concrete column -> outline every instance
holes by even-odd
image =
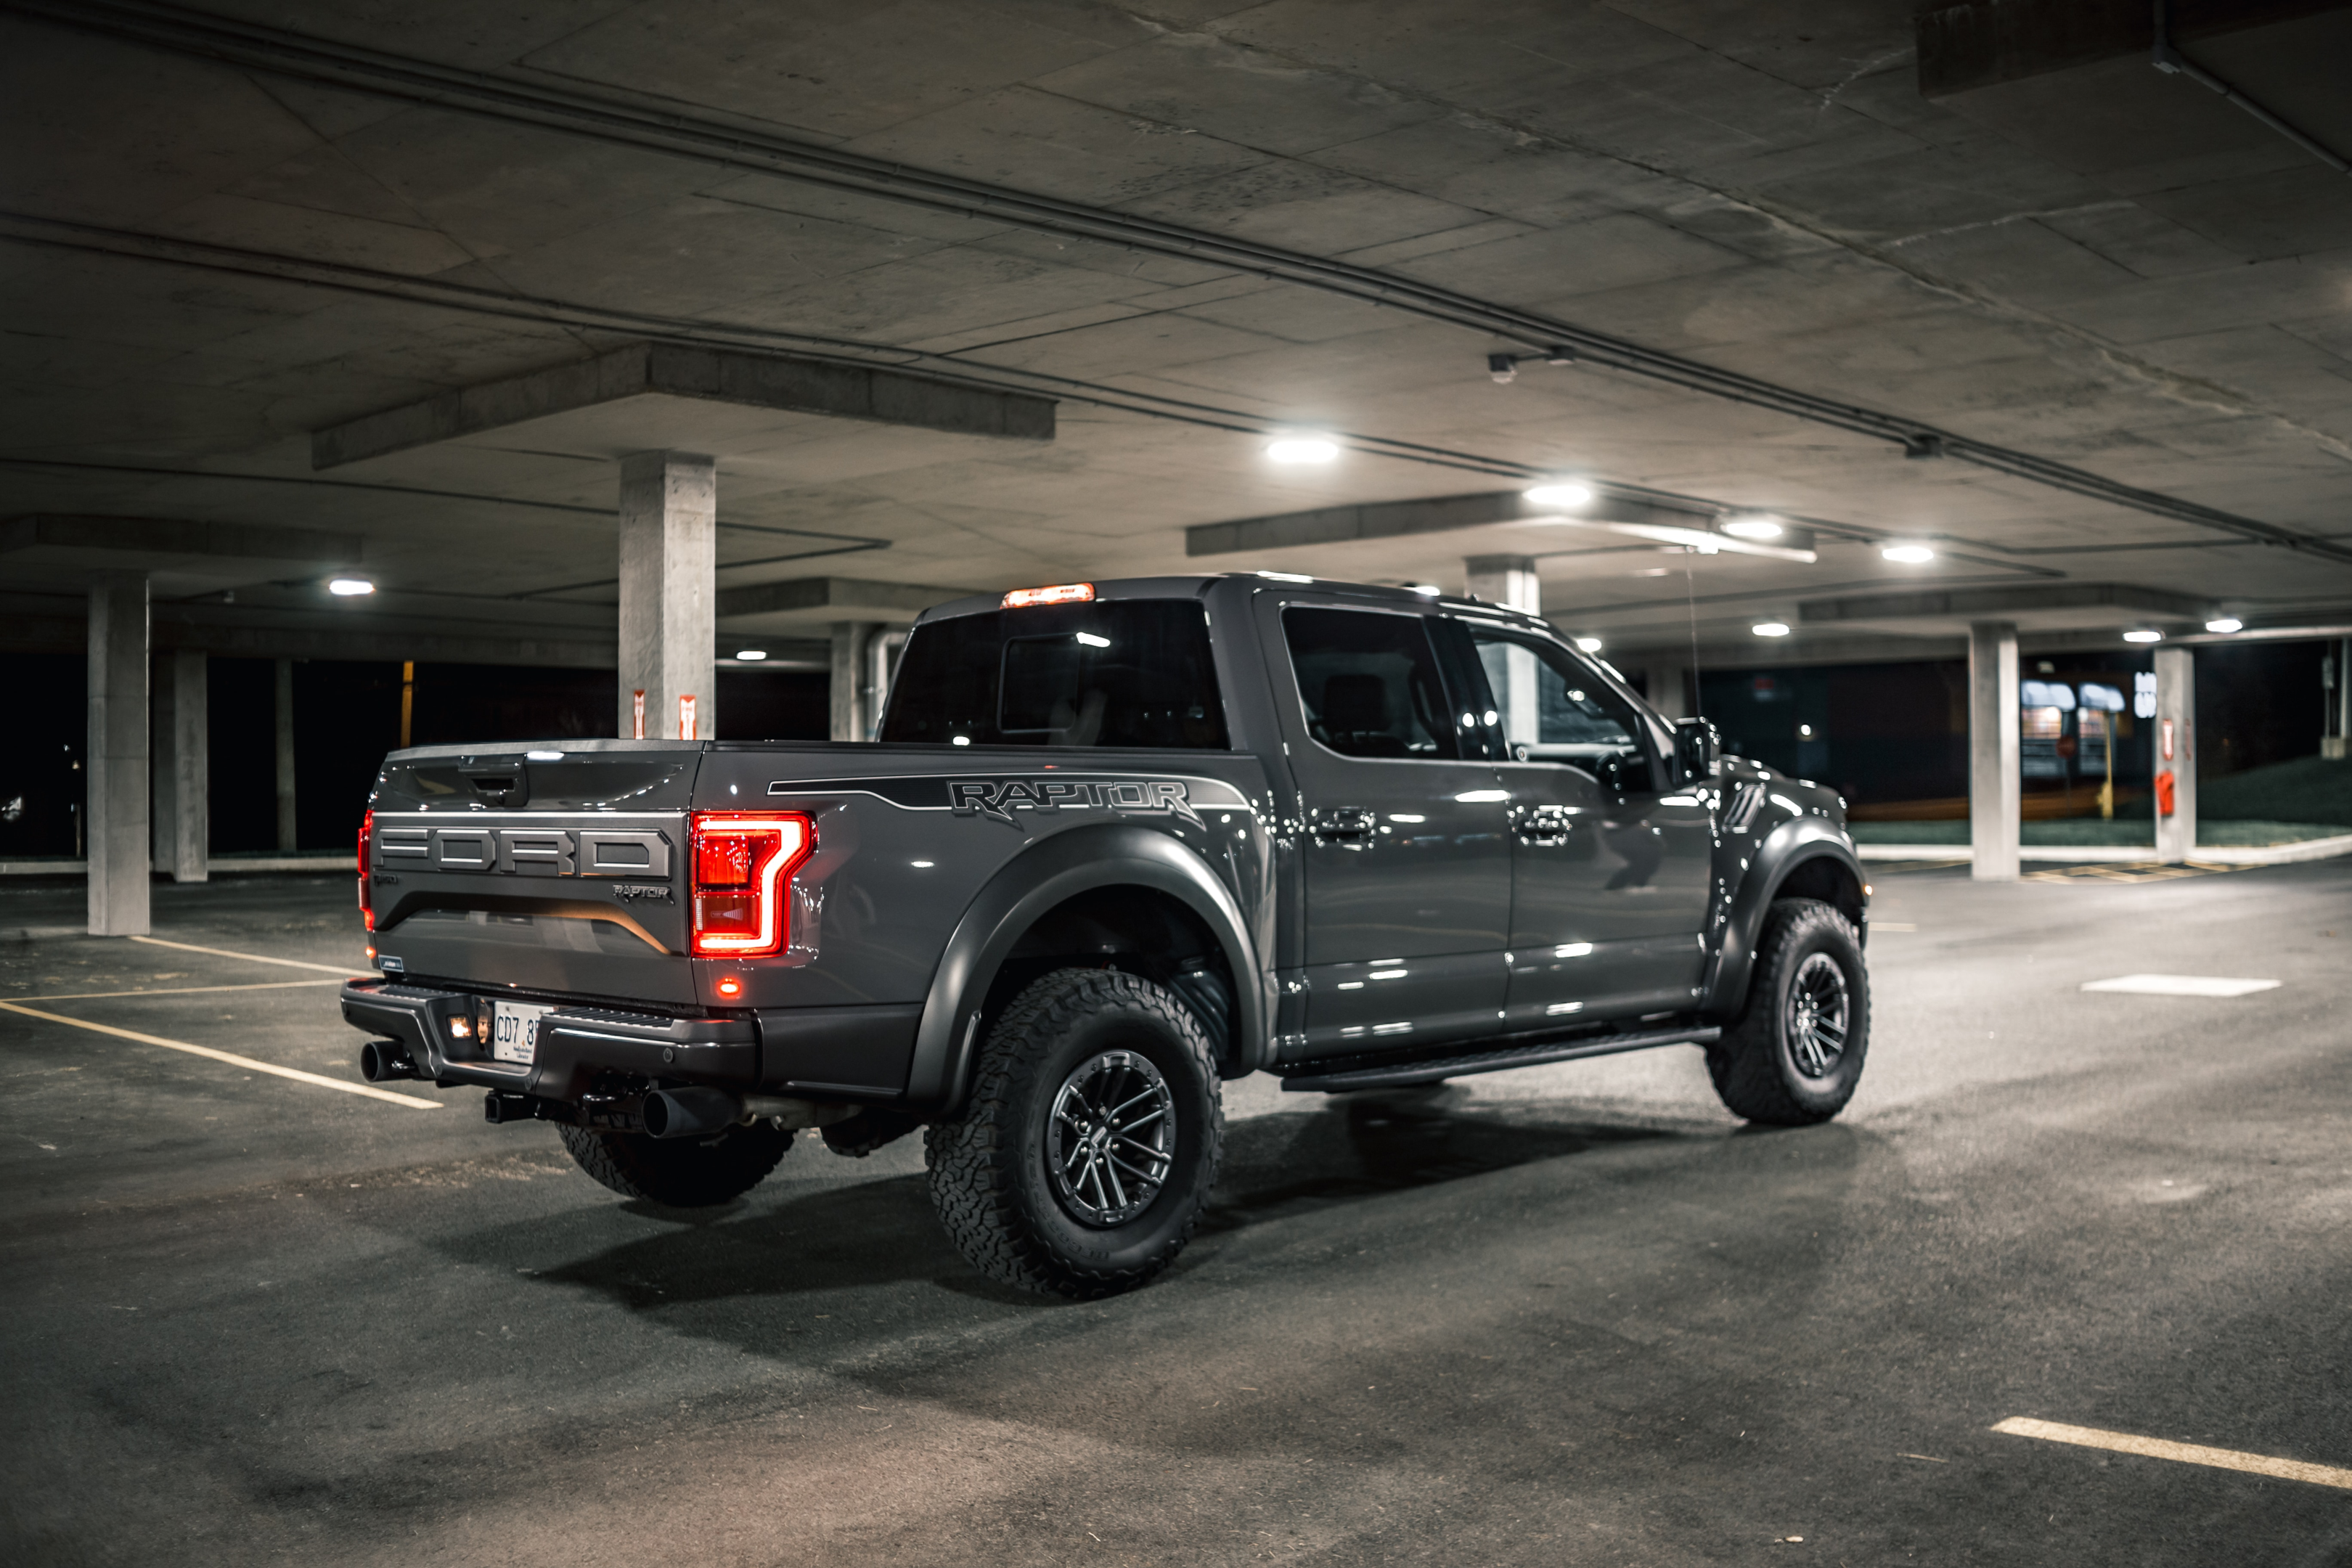
[[[280,658],[275,661],[275,761],[277,849],[282,854],[296,851],[298,843],[293,700],[293,667],[291,658]]]
[[[619,501],[619,735],[635,735],[638,693],[643,693],[645,739],[707,739],[715,733],[715,459],[670,450],[630,455],[623,463]]]
[[[2320,753],[2324,760],[2344,760],[2352,755],[2352,637],[2346,637],[2330,646],[2323,657],[2322,669],[2325,703],[2328,711],[2324,713]]]
[[[1662,716],[1671,721],[1694,716],[1687,684],[1687,668],[1678,661],[1668,659],[1654,659],[1644,665],[1644,684],[1648,701]]]
[[[830,626],[829,738],[839,742],[871,740],[875,719],[870,650],[881,627],[871,622],[841,622]]]
[[[2159,811],[2156,818],[2156,850],[2159,861],[2177,862],[2192,858],[2197,847],[2197,788],[2194,720],[2194,653],[2187,647],[2156,648],[2153,659],[2157,683],[2157,705],[2154,767],[2158,773],[2170,772],[2174,779],[2174,811],[2168,817]]]
[[[89,606],[88,749],[86,828],[89,932],[93,935],[136,935],[150,931],[149,723],[149,588],[143,573],[105,573],[92,584]]]
[[[153,868],[170,875],[179,883],[208,880],[208,747],[207,657],[202,650],[183,650],[157,660],[159,678],[153,690],[152,833]]]
[[[2019,876],[2021,762],[2020,722],[2020,677],[2016,627],[2011,622],[1972,623],[1969,639],[1969,697],[1970,819],[1974,879],[2013,880]]]
[[[1540,585],[1533,560],[1527,556],[1472,556],[1465,562],[1469,594],[1486,601],[1533,613],[1540,614]],[[1515,743],[1536,739],[1539,733],[1540,701],[1535,655],[1528,650],[1511,647],[1501,651],[1500,688],[1493,693],[1502,710],[1504,733]]]
[[[1468,594],[1486,601],[1540,615],[1541,590],[1534,559],[1524,556],[1494,555],[1465,558]]]

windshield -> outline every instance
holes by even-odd
[[[1124,600],[1092,604],[1007,609],[927,623],[914,631],[892,688],[879,740],[940,743],[1225,749],[1226,730],[1211,654],[1205,610],[1194,600]]]

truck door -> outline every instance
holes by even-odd
[[[1327,1057],[1475,1037],[1498,1029],[1506,984],[1502,951],[1510,899],[1511,858],[1506,794],[1484,752],[1477,717],[1445,681],[1430,639],[1431,618],[1419,613],[1269,602],[1266,647],[1286,649],[1290,690],[1279,668],[1272,670],[1304,815],[1306,1057]]]
[[[1540,634],[1488,623],[1454,622],[1454,636],[1466,630],[1490,692],[1504,753],[1496,773],[1509,793],[1513,861],[1507,1027],[1515,1033],[1585,1019],[1626,1017],[1691,1007],[1703,965],[1705,921],[1713,859],[1711,794],[1703,788],[1679,789],[1633,703],[1576,654]]]

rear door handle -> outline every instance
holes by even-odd
[[[1566,808],[1555,805],[1533,807],[1519,818],[1515,830],[1519,839],[1530,845],[1548,846],[1565,842],[1571,832],[1572,817]]]
[[[1341,808],[1326,813],[1310,829],[1318,840],[1357,847],[1368,847],[1373,838],[1376,825],[1374,814],[1366,808]]]

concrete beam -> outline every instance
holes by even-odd
[[[1779,542],[1769,543],[1734,538],[1715,528],[1717,513],[1702,506],[1675,507],[1605,493],[1571,511],[1530,501],[1518,489],[1343,506],[1232,521],[1195,525],[1187,529],[1187,554],[1192,556],[1297,549],[1515,524],[1584,530],[1705,549],[1708,552],[1737,553],[1809,563],[1816,560],[1811,531],[1793,528]]]
[[[43,513],[22,515],[0,523],[0,555],[36,552],[47,556],[99,552],[136,555],[138,569],[152,572],[178,556],[331,566],[356,564],[362,559],[362,535],[309,529],[138,517]]]
[[[2133,584],[2066,582],[1944,590],[1929,588],[1903,592],[1846,595],[1801,602],[1798,607],[1799,624],[1810,627],[1868,622],[1922,623],[1922,632],[1937,623],[1955,624],[1995,618],[2015,622],[2040,620],[2044,630],[2089,626],[2124,626],[2147,618],[2200,623],[2215,612],[2211,601]]]
[[[972,590],[834,577],[792,579],[723,589],[717,594],[717,615],[720,620],[831,609],[843,618],[910,621],[927,608],[970,595]]]
[[[84,840],[88,869],[88,929],[90,935],[143,935],[150,930],[149,711],[148,583],[143,573],[102,574],[89,591],[87,768],[84,811]]]
[[[2013,881],[2019,876],[2021,768],[2019,654],[2015,625],[1989,620],[1970,626],[1969,680],[1969,798],[1973,879]]]
[[[1043,441],[1055,435],[1055,402],[1032,395],[988,389],[892,369],[711,347],[639,342],[588,360],[474,386],[321,429],[312,435],[312,467],[324,469],[559,414],[646,395],[661,395],[950,432]]]

